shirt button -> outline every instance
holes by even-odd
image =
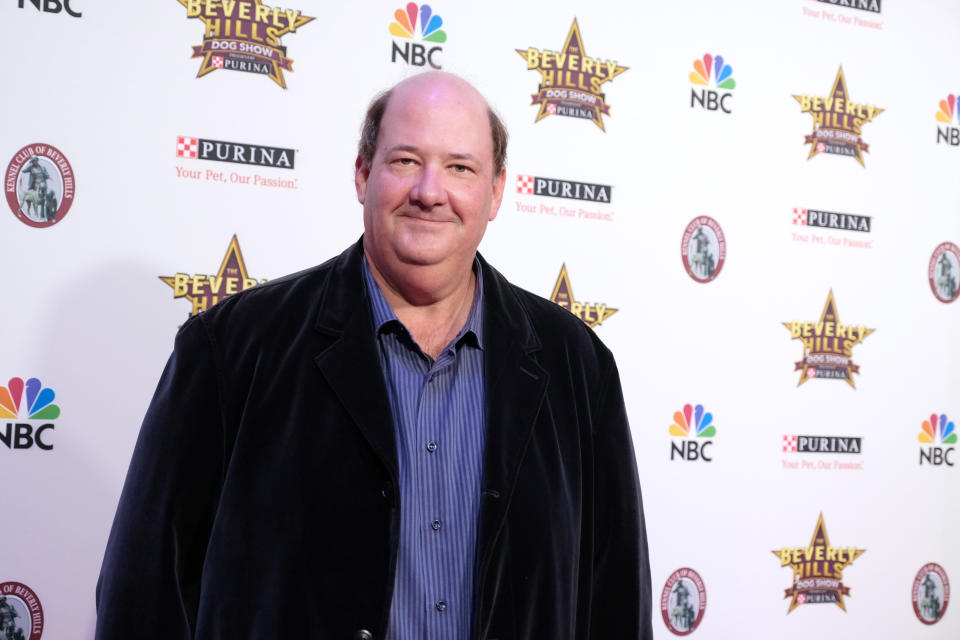
[[[435,520],[431,523],[431,527],[434,531],[438,531],[441,527],[441,523],[439,520]]]
[[[438,448],[438,446],[435,442],[431,441],[426,446],[427,451],[432,453],[433,452]]]
[[[441,612],[445,611],[447,607],[447,603],[443,600],[439,600],[438,602],[437,600],[436,607],[437,611]]]

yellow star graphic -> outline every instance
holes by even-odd
[[[609,308],[603,303],[594,304],[577,302],[574,297],[568,274],[564,263],[550,298],[551,301],[566,309],[582,320],[589,327],[596,327],[619,310],[615,308]]]
[[[196,275],[192,276],[184,273],[178,273],[173,276],[160,276],[159,278],[174,289],[174,298],[185,298],[192,303],[191,316],[209,308],[233,294],[258,284],[257,280],[249,277],[236,235],[233,235],[217,274],[213,276]]]
[[[845,325],[840,322],[832,290],[831,289],[818,322],[782,322],[784,326],[791,331],[792,339],[803,340],[804,350],[803,360],[795,363],[795,370],[802,371],[798,386],[813,378],[834,378],[845,379],[850,386],[856,388],[851,374],[859,374],[859,366],[852,362],[852,347],[861,342],[875,331],[864,326]]]
[[[187,11],[188,18],[198,18],[205,24],[205,33],[202,45],[193,47],[193,58],[204,57],[196,77],[201,77],[221,67],[214,63],[213,57],[231,57],[237,55],[246,61],[257,60],[262,64],[270,64],[271,70],[267,75],[281,87],[286,88],[283,70],[292,71],[293,60],[286,56],[286,48],[280,45],[280,38],[315,19],[301,14],[299,10],[285,9],[264,5],[261,0],[177,0]],[[217,44],[226,44],[224,48],[213,49]]]
[[[541,83],[537,94],[532,94],[532,104],[540,106],[535,122],[555,113],[558,103],[568,103],[578,105],[591,114],[590,118],[600,129],[605,131],[601,115],[609,113],[609,106],[605,101],[605,94],[601,92],[601,86],[629,69],[614,61],[594,59],[585,52],[577,20],[575,17],[562,50],[558,52],[533,48],[515,50],[519,55],[527,60],[528,70],[538,70],[541,75]]]
[[[826,599],[817,599],[812,602],[833,602],[846,612],[843,596],[851,594],[849,588],[842,583],[842,570],[864,553],[865,549],[831,547],[829,542],[822,513],[819,516],[809,547],[786,547],[771,552],[781,560],[781,567],[790,566],[793,571],[793,586],[785,590],[784,598],[792,597],[788,613],[807,601],[812,596]]]
[[[850,101],[841,65],[834,81],[829,96],[825,98],[813,97],[806,94],[792,96],[801,104],[802,112],[809,112],[814,120],[813,133],[805,137],[805,144],[811,144],[808,160],[819,153],[829,153],[852,156],[865,167],[862,153],[869,150],[869,145],[860,138],[862,125],[871,121],[885,110],[874,106],[857,103]]]

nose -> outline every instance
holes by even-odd
[[[411,201],[424,209],[428,209],[445,204],[447,196],[443,176],[443,168],[432,163],[426,163],[418,174],[417,179],[410,193]]]

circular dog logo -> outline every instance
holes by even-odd
[[[7,202],[16,217],[29,226],[40,228],[52,226],[64,218],[73,202],[75,186],[72,167],[64,154],[50,144],[36,143],[25,146],[16,153],[8,165],[5,175],[5,189]]]
[[[930,563],[923,566],[916,575],[912,589],[912,601],[914,610],[919,620],[925,624],[930,625],[937,623],[944,615],[949,601],[950,591],[949,583],[946,573],[942,567],[935,563]]]
[[[945,242],[936,247],[929,262],[928,273],[931,288],[936,298],[942,302],[949,303],[960,297],[960,247],[950,242]]]
[[[661,610],[664,621],[668,629],[676,635],[683,636],[692,633],[699,625],[702,620],[706,605],[706,593],[703,581],[697,572],[689,568],[681,568],[674,572],[667,580],[662,592],[661,601]]]
[[[5,582],[0,585],[0,638],[6,639],[10,638],[18,640],[40,640],[43,631],[44,621],[43,609],[37,596],[30,588],[20,582]]]
[[[713,218],[706,216],[699,216],[690,222],[684,231],[681,247],[682,260],[687,273],[697,282],[706,283],[715,279],[719,274],[725,261],[726,253],[726,246],[724,234],[720,226]]]

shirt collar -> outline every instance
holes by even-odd
[[[365,255],[363,261],[363,278],[370,301],[374,327],[378,334],[383,330],[385,326],[393,322],[403,326],[390,305],[385,298],[371,272]],[[482,319],[483,297],[483,278],[482,269],[479,261],[476,256],[473,262],[472,269],[476,279],[476,286],[470,311],[467,320],[452,342],[457,345],[467,334],[472,333],[476,339],[476,344],[479,348],[483,349],[483,324]]]

